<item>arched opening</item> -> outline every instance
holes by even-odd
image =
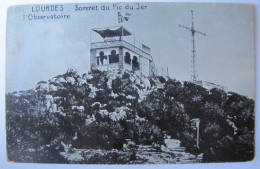
[[[111,55],[109,55],[109,63],[118,63],[119,61],[119,54],[116,54],[116,50],[112,50],[111,53]]]
[[[107,56],[103,54],[105,53],[102,51],[99,53],[100,57],[100,61],[102,65],[106,65],[107,63]]]
[[[132,69],[135,70],[139,70],[139,65],[138,58],[135,56],[133,56],[132,65]]]
[[[131,57],[129,52],[126,52],[125,55],[125,63],[130,64],[131,64]]]

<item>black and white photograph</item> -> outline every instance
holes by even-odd
[[[249,163],[255,160],[256,151],[256,8],[253,4],[219,3],[142,2],[113,2],[73,3],[15,5],[8,8],[6,22],[5,90],[5,114],[6,160],[11,163],[94,164],[120,164],[136,166],[146,164],[172,164],[237,163]]]

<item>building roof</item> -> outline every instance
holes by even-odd
[[[107,28],[105,29],[93,29],[93,31],[98,32],[96,33],[100,34],[100,37],[101,35],[103,39],[109,37],[115,37],[128,36],[132,34],[122,26],[116,29]]]

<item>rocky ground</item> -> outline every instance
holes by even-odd
[[[179,140],[171,139],[165,139],[166,146],[164,146],[160,149],[153,148],[153,146],[138,146],[138,149],[136,154],[137,158],[138,159],[134,161],[131,163],[137,164],[135,163],[155,164],[165,164],[169,163],[173,164],[190,163],[200,163],[202,160],[203,155],[201,154],[196,157],[194,155],[185,152],[185,148],[180,146],[180,142]]]
[[[132,151],[125,152],[121,151],[113,150],[109,151],[103,150],[99,150],[75,149],[74,151],[61,153],[61,155],[67,159],[71,163],[89,163],[108,164],[119,163],[124,164],[122,163],[133,164],[181,164],[194,163],[198,163],[202,162],[203,154],[198,155],[197,157],[189,153],[185,152],[185,148],[180,146],[180,141],[173,139],[165,139],[166,146],[162,146],[161,148],[155,148],[151,145],[138,145],[136,152],[136,159],[128,160],[131,159]]]

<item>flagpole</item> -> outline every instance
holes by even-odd
[[[121,22],[122,32],[122,39],[123,37],[123,22]],[[122,17],[122,13],[120,13],[121,15]]]
[[[129,16],[131,16],[131,14],[127,13],[122,14],[121,12],[117,12],[118,16],[118,24],[119,28],[123,29],[121,31],[120,41],[121,39],[124,35],[124,28],[122,23],[121,25],[119,24],[125,21],[128,21]]]
[[[117,23],[118,21],[118,27],[120,27],[119,16],[119,12],[117,12],[117,16],[118,20]]]
[[[121,12],[117,12],[118,24],[119,29],[120,27],[120,20],[119,19],[121,18],[119,18],[121,14],[119,13]],[[121,34],[119,37],[119,41],[121,41]]]
[[[123,35],[123,26],[121,24],[122,30],[122,37]]]

